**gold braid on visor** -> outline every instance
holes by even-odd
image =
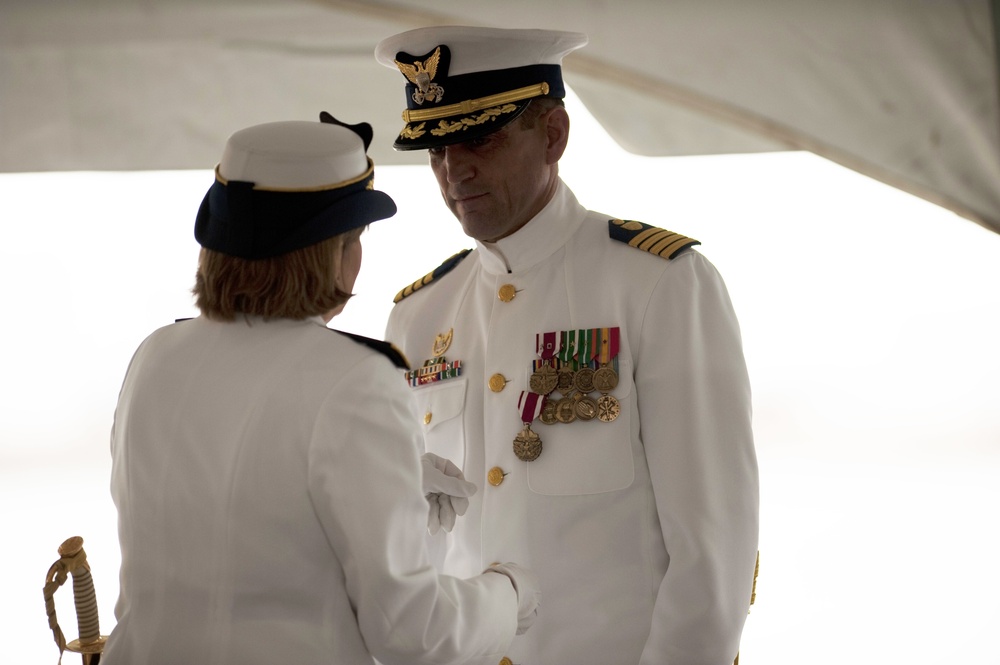
[[[492,95],[432,109],[403,110],[402,117],[404,122],[408,123],[439,119],[461,114],[469,114],[479,110],[535,97],[547,95],[549,91],[549,84],[544,82],[538,84]]]

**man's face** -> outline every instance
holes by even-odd
[[[545,116],[537,120],[532,128],[524,128],[518,119],[496,132],[471,141],[429,149],[429,160],[446,204],[458,219],[467,235],[480,241],[494,241],[512,234],[538,213],[550,199],[557,183],[555,163],[551,159]]]

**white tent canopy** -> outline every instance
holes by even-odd
[[[754,393],[754,424],[761,474],[761,590],[740,646],[744,663],[993,663],[1000,604],[996,506],[1000,505],[1000,423],[996,416],[1000,365],[1000,152],[995,35],[999,0],[513,0],[498,2],[283,0],[0,0],[0,215],[6,235],[0,246],[0,280],[5,286],[3,415],[0,419],[0,524],[13,539],[0,558],[8,577],[0,621],[15,638],[6,655],[13,662],[43,662],[57,653],[43,613],[42,576],[64,538],[85,537],[105,631],[113,626],[119,555],[107,443],[118,390],[133,350],[153,328],[198,312],[189,295],[198,248],[190,227],[226,138],[244,125],[280,119],[316,119],[320,110],[374,125],[377,186],[397,199],[399,214],[368,229],[357,296],[333,324],[351,332],[381,337],[393,294],[468,243],[425,167],[383,168],[386,164],[426,164],[425,154],[392,152],[404,102],[402,74],[376,65],[372,51],[382,37],[420,25],[446,22],[587,31],[592,42],[565,61],[574,132],[559,172],[587,208],[665,226],[702,240],[705,253],[724,275],[740,322]],[[616,149],[597,121],[621,146],[646,155],[700,155],[799,149],[771,154],[643,159]],[[937,207],[800,150],[807,150],[945,206]],[[76,636],[68,584],[58,613],[69,638]]]
[[[324,109],[349,122],[370,121],[377,131],[372,153],[378,164],[422,163],[423,154],[394,153],[390,147],[404,106],[402,76],[376,64],[371,53],[379,39],[405,29],[436,23],[555,28],[588,32],[591,44],[567,58],[565,79],[610,134],[626,149],[643,155],[686,155],[805,149],[950,209],[1000,232],[1000,104],[996,39],[998,0],[671,0],[567,0],[487,2],[284,0],[4,0],[0,14],[0,172],[211,168],[227,136],[241,126],[278,119],[311,119]]]

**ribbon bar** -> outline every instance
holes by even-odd
[[[457,360],[450,362],[446,362],[444,358],[438,358],[427,361],[424,366],[404,373],[408,384],[412,387],[416,387],[451,378],[455,378],[461,376],[462,370],[462,360]]]

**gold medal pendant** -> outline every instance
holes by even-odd
[[[567,395],[574,390],[574,381],[575,375],[572,369],[568,365],[564,365],[558,370],[557,390],[564,395]]]
[[[531,428],[531,424],[544,410],[548,402],[546,397],[537,393],[525,391],[521,393],[518,403],[518,410],[523,427],[521,431],[515,436],[513,443],[513,452],[519,460],[529,462],[538,458],[542,450],[542,440]]]
[[[588,396],[578,393],[575,398],[574,410],[577,417],[582,421],[588,421],[594,419],[598,414],[598,405],[596,401]]]
[[[550,425],[554,424],[558,422],[556,411],[557,410],[555,401],[547,401],[547,402],[540,414],[539,419],[543,424]]]
[[[607,423],[613,422],[620,415],[620,403],[613,395],[603,394],[597,401],[597,416],[600,421]]]
[[[593,379],[594,387],[599,391],[603,393],[608,393],[615,389],[618,385],[619,377],[613,368],[605,365],[596,370]]]
[[[574,384],[576,389],[585,395],[595,390],[595,382],[594,384],[595,370],[586,366],[579,369],[574,376]]]
[[[518,459],[527,462],[533,461],[538,458],[542,451],[542,442],[540,438],[531,428],[529,422],[524,422],[522,431],[514,438],[513,445],[513,450]]]
[[[575,409],[576,403],[572,397],[564,397],[556,402],[555,413],[558,422],[566,424],[573,422],[577,418]]]
[[[531,375],[529,382],[530,390],[541,395],[547,395],[555,389],[559,382],[559,377],[555,369],[550,365],[546,363]]]

